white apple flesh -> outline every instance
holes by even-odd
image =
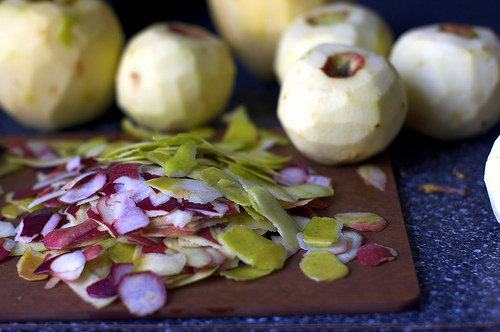
[[[0,238],[0,260],[1,260],[6,257],[11,253],[11,251],[15,245],[16,244],[15,241],[10,238]]]
[[[16,231],[14,225],[10,222],[4,221],[0,221],[0,238],[3,238],[16,235]]]
[[[497,138],[494,143],[488,156],[485,164],[484,177],[484,181],[492,208],[496,219],[500,222],[500,159],[500,138]]]
[[[23,125],[39,130],[56,130],[73,126],[93,120],[107,111],[113,100],[114,94],[114,76],[124,41],[124,35],[119,20],[107,2],[94,0],[81,0],[64,4],[54,1],[5,0],[0,3],[0,103],[5,112]]]
[[[278,117],[286,133],[294,145],[303,155],[319,163],[328,165],[353,163],[363,161],[383,151],[394,139],[402,127],[407,111],[406,95],[401,81],[396,72],[384,57],[358,47],[336,44],[320,44],[310,50],[292,66],[286,76],[281,88],[278,105]]]
[[[452,140],[468,138],[484,133],[500,121],[500,41],[493,31],[485,27],[444,24],[435,24],[415,28],[404,33],[396,41],[390,55],[390,60],[402,78],[407,92],[409,104],[408,126],[428,136],[442,140]]]
[[[315,8],[295,19],[282,35],[279,41],[274,62],[274,68],[277,78],[281,82],[288,68],[311,48],[316,45],[323,43],[336,43],[357,46],[384,56],[388,56],[393,42],[393,32],[387,23],[379,14],[368,8],[357,4],[347,3],[334,3]]]
[[[236,67],[228,46],[224,41],[207,30],[197,26],[178,22],[162,22],[153,24],[133,36],[127,45],[119,65],[116,91],[118,104],[122,111],[139,124],[154,129],[168,131],[182,130],[207,123],[223,112],[231,96],[235,79]]]

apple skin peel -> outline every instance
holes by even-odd
[[[353,163],[365,160],[383,151],[392,141],[400,131],[407,113],[407,101],[403,85],[397,73],[384,57],[358,47],[336,44],[321,44],[314,47],[292,66],[286,76],[281,88],[278,105],[278,117],[286,133],[296,148],[305,156],[319,163],[328,165]],[[336,58],[338,74],[331,73],[331,59]]]
[[[409,104],[409,112],[406,125],[428,136],[441,140],[453,140],[469,138],[484,133],[500,121],[500,41],[492,30],[484,27],[449,24],[435,24],[414,28],[404,33],[396,41],[389,58],[403,80],[407,92]]]

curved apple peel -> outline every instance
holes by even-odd
[[[15,241],[9,238],[0,238],[0,260],[4,259],[6,257],[10,254],[11,254],[11,250],[13,249],[15,245]]]
[[[42,263],[35,269],[33,273],[36,274],[44,273],[57,278],[64,281],[73,281],[77,280],[80,276],[85,266],[86,261],[86,257],[82,251],[73,251],[71,252],[67,252],[50,258]]]
[[[160,276],[174,275],[180,273],[186,264],[187,260],[186,256],[182,253],[163,254],[157,253],[147,253],[140,255],[136,262],[136,266],[134,267],[134,271],[151,271]]]
[[[102,189],[107,182],[107,177],[104,171],[101,171],[91,175],[90,178],[85,177],[82,182],[76,184],[72,187],[66,193],[59,197],[59,200],[64,203],[69,204],[74,203],[87,198],[98,192],[101,188]]]
[[[252,280],[266,276],[270,274],[274,269],[265,269],[267,270],[257,268],[252,266],[244,265],[240,265],[233,269],[222,271],[221,270],[220,275],[225,277],[225,278],[239,281],[243,281]]]
[[[276,243],[243,226],[233,226],[227,231],[219,235],[217,240],[222,244],[224,250],[228,252],[230,255],[234,255],[247,264],[263,270],[277,269],[282,267],[287,257],[287,253],[285,247],[280,243]]]
[[[46,255],[39,252],[30,248],[28,248],[19,260],[16,266],[17,267],[18,275],[22,278],[29,281],[36,280],[43,280],[48,278],[48,275],[42,274],[35,274],[34,272],[40,264],[42,264]]]
[[[348,275],[349,269],[336,255],[326,250],[317,249],[304,256],[300,263],[300,267],[304,274],[309,278],[316,281],[331,281],[343,278]]]
[[[108,298],[116,296],[118,294],[116,285],[114,283],[113,279],[109,276],[99,280],[93,283],[86,288],[87,292],[90,297],[102,299],[103,298]]]
[[[64,228],[56,229],[50,232],[44,237],[43,242],[47,249],[54,249],[56,250],[61,249],[73,243],[77,239],[82,236],[94,230],[99,226],[98,223],[90,219],[88,219],[82,223],[77,225]]]
[[[197,164],[196,159],[196,147],[194,141],[188,140],[180,146],[177,150],[174,155],[165,162],[164,167],[165,175],[169,177],[185,177]]]
[[[310,246],[317,247],[329,247],[336,243],[339,239],[341,235],[341,230],[343,226],[342,222],[333,218],[312,217],[310,220],[302,231],[302,236],[304,243]]]
[[[4,221],[0,221],[0,238],[5,238],[10,236],[14,236],[16,233],[15,226],[10,222]]]
[[[394,260],[397,255],[397,251],[395,249],[388,247],[375,243],[371,243],[363,245],[359,248],[356,255],[361,264],[369,266],[375,266],[379,265],[384,262]]]
[[[351,228],[360,231],[372,231],[377,232],[383,230],[388,224],[386,220],[380,216],[374,213],[366,212],[347,212],[345,213],[338,213],[334,215],[334,218],[339,220],[343,222],[345,227]]]
[[[366,185],[370,185],[380,190],[381,191],[385,191],[387,180],[386,176],[383,170],[379,166],[373,165],[362,165],[357,168],[356,171],[363,180]]]
[[[337,254],[337,256],[342,262],[346,263],[356,258],[357,253],[364,241],[364,237],[355,231],[345,231],[344,234],[346,236],[347,240],[347,249],[344,253]]]
[[[146,316],[159,310],[167,303],[167,292],[163,280],[156,274],[150,271],[143,271],[125,274],[118,285],[118,293],[121,300],[130,313],[139,316]]]
[[[349,248],[348,238],[345,234],[341,234],[337,242],[327,247],[317,247],[306,244],[303,238],[302,233],[303,232],[301,232],[297,234],[297,239],[301,249],[308,251],[306,252],[311,252],[318,249],[326,250],[331,252],[334,254],[341,254],[347,252]]]
[[[261,187],[251,187],[247,189],[249,197],[255,210],[264,216],[275,225],[286,244],[297,248],[298,244],[296,236],[299,231],[297,226],[291,218],[281,206],[279,202],[273,196],[269,191]]]

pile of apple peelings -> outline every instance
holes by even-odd
[[[33,186],[5,195],[7,204],[2,210],[2,219],[20,220],[17,226],[8,221],[0,221],[0,260],[10,256],[20,256],[17,266],[20,277],[30,281],[46,280],[45,288],[51,288],[63,281],[85,301],[100,309],[119,299],[131,314],[141,317],[155,312],[167,304],[167,290],[186,285],[211,276],[220,276],[236,280],[249,280],[265,276],[282,267],[287,259],[301,248],[306,251],[299,267],[310,278],[317,281],[335,280],[348,274],[347,262],[357,257],[362,264],[375,265],[393,259],[397,254],[395,250],[373,243],[363,245],[363,238],[357,231],[380,231],[388,224],[383,218],[372,213],[343,213],[331,218],[317,216],[315,212],[329,204],[321,198],[333,195],[330,179],[300,165],[291,165],[288,157],[280,156],[269,151],[274,145],[287,143],[283,136],[255,127],[242,107],[235,110],[221,139],[211,143],[204,131],[155,136],[126,122],[124,127],[129,134],[142,137],[143,141],[111,140],[101,137],[86,141],[28,142],[8,146],[0,170],[0,175],[25,166],[36,168],[38,180]]]

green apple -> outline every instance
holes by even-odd
[[[331,1],[323,0],[207,0],[210,15],[218,31],[228,42],[246,68],[257,77],[264,81],[270,82],[275,80],[273,65],[276,49],[280,36],[295,18],[311,9]]]
[[[452,24],[433,24],[412,29],[402,34],[396,41],[390,55],[390,60],[402,78],[408,95],[409,105],[408,126],[428,136],[442,140],[451,140],[469,138],[485,132],[494,126],[500,119],[500,42],[494,31],[485,27],[456,25]]]
[[[5,111],[16,120],[27,127],[43,130],[55,130],[69,127],[87,122],[100,116],[108,109],[114,98],[114,76],[124,41],[124,34],[118,18],[112,9],[106,2],[97,0],[49,1],[5,0],[0,3],[0,104]]]
[[[224,110],[232,94],[236,73],[236,66],[229,48],[223,40],[204,28],[195,25],[179,22],[158,22],[147,27],[132,37],[126,46],[119,65],[116,89],[118,105],[123,112],[139,124],[149,128],[166,131],[182,130],[204,124],[220,115]]]
[[[310,50],[290,67],[281,87],[278,105],[278,117],[286,133],[296,148],[306,157],[321,164],[332,165],[360,162],[381,152],[391,143],[402,127],[407,111],[406,96],[403,85],[397,73],[384,57],[355,46],[336,44],[319,44]]]
[[[279,41],[274,64],[274,69],[278,80],[282,81],[287,69],[313,46],[322,43],[336,43],[357,46],[384,56],[388,56],[393,42],[393,31],[382,17],[372,10],[360,5],[351,3],[334,3],[315,8],[297,18],[285,31]]]

